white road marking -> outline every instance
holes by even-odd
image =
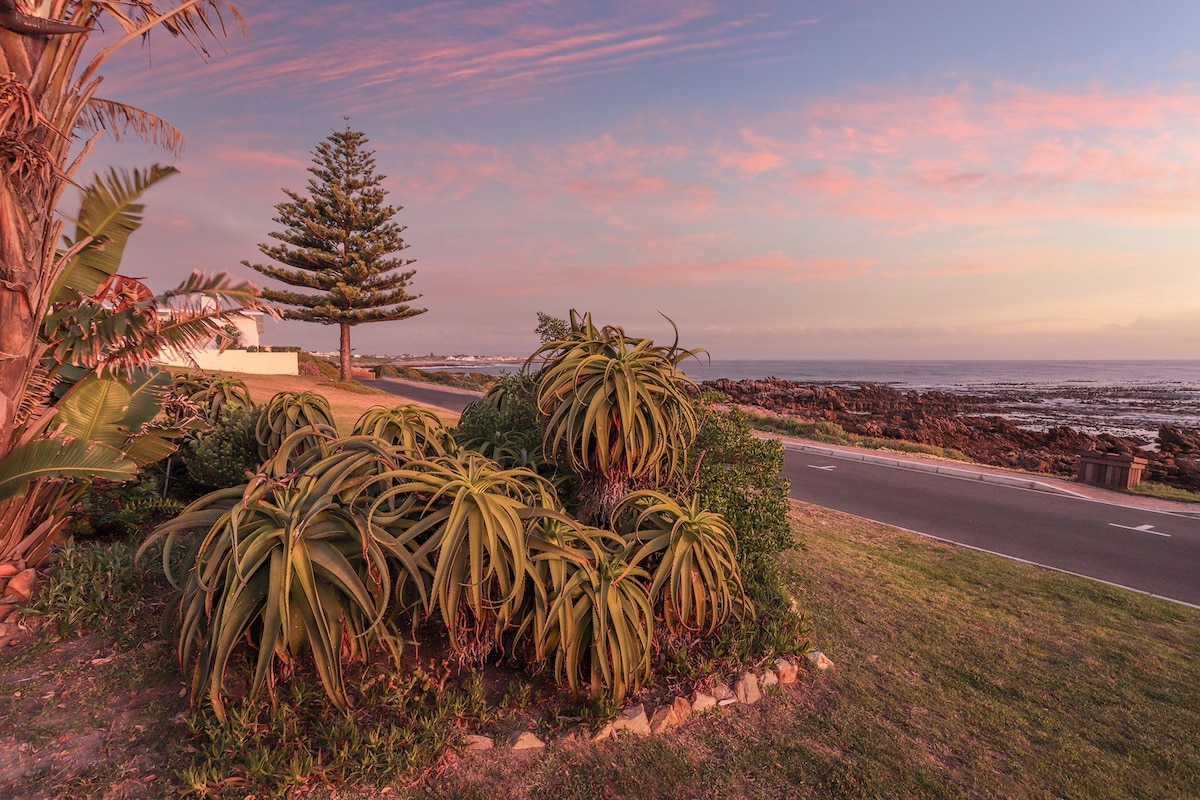
[[[808,466],[811,468],[817,469],[825,471],[832,471],[836,469],[836,465],[831,465],[821,466],[809,464]]]
[[[1115,523],[1108,523],[1110,526],[1139,532],[1146,533],[1169,538],[1171,534],[1153,530],[1154,525],[1150,524],[1144,524],[1136,527],[1123,525]]]

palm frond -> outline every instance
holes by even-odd
[[[182,151],[185,140],[184,134],[172,124],[154,114],[118,101],[92,97],[83,108],[77,123],[77,130],[87,134],[102,132],[109,132],[115,139],[120,140],[123,136],[131,134],[148,143],[178,156]]]

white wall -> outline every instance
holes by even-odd
[[[294,352],[247,352],[243,350],[227,350],[223,353],[216,350],[195,350],[190,354],[201,369],[258,374],[298,375],[298,354]],[[164,354],[160,361],[163,365],[178,367],[192,367],[191,363],[186,359],[173,354]]]

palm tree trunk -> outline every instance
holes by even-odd
[[[18,288],[0,284],[0,319],[4,320],[0,328],[0,459],[7,455],[15,443],[14,434],[21,403],[33,369],[36,347],[39,317],[37,311],[31,308],[27,297]]]
[[[344,382],[348,382],[353,379],[351,355],[350,336],[350,324],[344,322],[340,324],[340,374],[339,379]]]

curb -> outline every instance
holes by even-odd
[[[1083,499],[1091,499],[1087,495],[1052,484],[1029,478],[992,473],[858,452],[806,444],[783,440],[779,440],[787,450],[814,453],[847,460],[867,462],[903,469],[942,475],[959,479],[1003,485],[1068,496]]]

